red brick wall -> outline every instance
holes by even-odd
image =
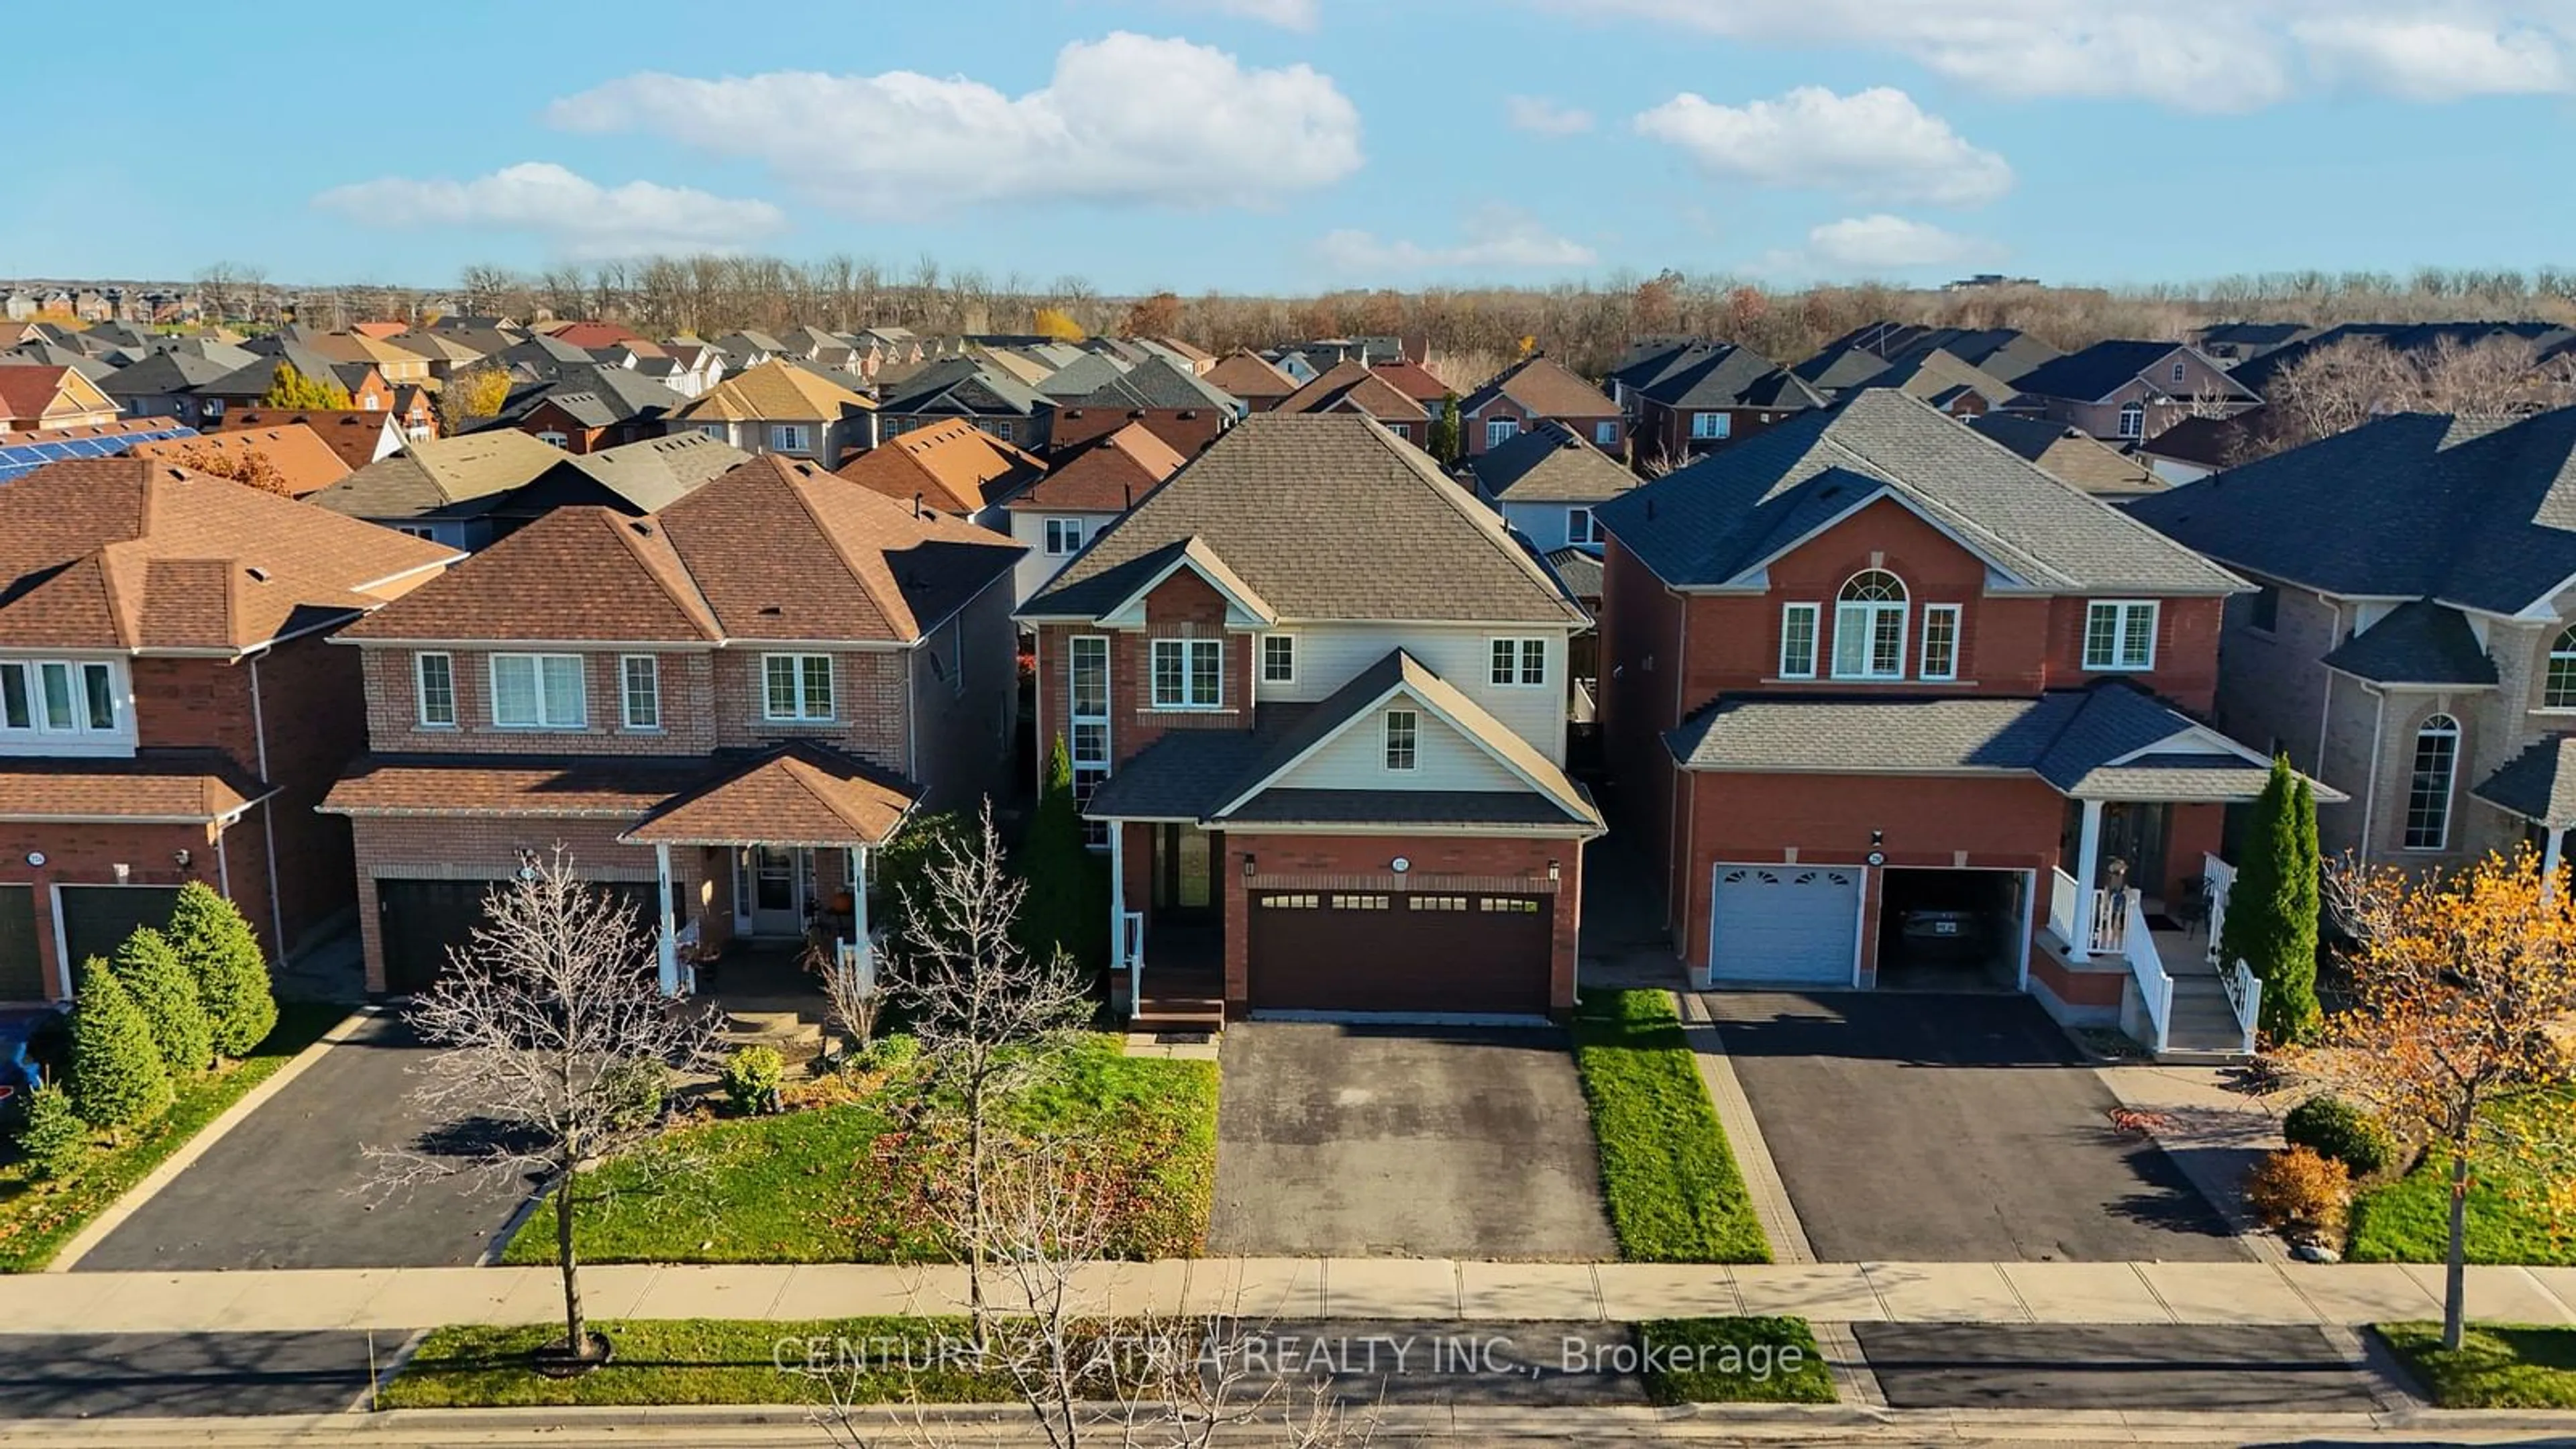
[[[1172,729],[1249,729],[1253,721],[1245,702],[1252,699],[1253,634],[1226,631],[1224,597],[1196,574],[1184,568],[1158,586],[1146,599],[1147,626],[1143,632],[1123,632],[1086,625],[1047,624],[1040,628],[1037,646],[1036,767],[1042,779],[1046,756],[1070,717],[1070,638],[1084,634],[1104,634],[1109,638],[1111,756],[1114,769]],[[1225,638],[1223,707],[1216,711],[1155,711],[1150,704],[1150,640],[1156,637],[1219,637]]]
[[[1248,906],[1244,860],[1249,855],[1262,878],[1309,876],[1382,878],[1390,889],[1439,889],[1444,876],[1498,883],[1461,889],[1544,889],[1551,861],[1559,866],[1549,993],[1551,1009],[1562,1014],[1573,1006],[1581,903],[1582,843],[1573,840],[1505,837],[1261,835],[1231,832],[1222,839],[1225,940],[1225,992],[1230,1011],[1248,1010]],[[1398,854],[1407,857],[1411,868],[1401,879],[1390,874],[1389,863]],[[1139,874],[1131,854],[1129,877]],[[1131,836],[1128,847],[1132,853],[1139,843]]]
[[[245,860],[243,847],[255,834],[255,811],[248,831],[237,826],[227,834],[222,857],[217,854],[215,830],[204,825],[0,822],[0,884],[33,884],[39,953],[49,996],[58,994],[62,972],[53,931],[52,888],[55,884],[114,884],[116,863],[129,866],[127,884],[177,886],[194,879],[216,887],[228,875],[234,899],[272,953],[264,862],[256,854]],[[184,869],[175,864],[176,851],[189,850],[192,862]],[[31,851],[46,856],[42,868],[26,864]]]

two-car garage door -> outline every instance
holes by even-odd
[[[1714,868],[1710,976],[1717,981],[1789,982],[1850,985],[1856,973],[1862,871],[1857,868],[1784,865],[1720,865]]]
[[[450,880],[379,878],[376,883],[387,993],[400,996],[423,990],[448,968],[451,950],[469,947],[473,929],[485,921],[484,901],[494,892],[509,889],[510,882],[495,880]],[[655,886],[648,883],[599,883],[596,887],[630,901],[649,927],[658,923],[654,911]]]
[[[1249,893],[1248,992],[1254,1010],[1497,1015],[1538,1015],[1548,1012],[1555,896],[1458,893],[1257,889]]]

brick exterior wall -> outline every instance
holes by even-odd
[[[1103,634],[1109,639],[1111,755],[1114,769],[1173,729],[1251,729],[1253,722],[1254,635],[1226,629],[1224,597],[1196,574],[1182,569],[1159,585],[1146,599],[1146,628],[1142,631],[1121,631],[1085,625],[1046,624],[1040,627],[1037,652],[1036,769],[1042,787],[1046,757],[1070,716],[1070,639],[1076,635]],[[1150,702],[1150,652],[1153,638],[1224,638],[1222,708],[1212,711],[1154,710]]]
[[[1561,1015],[1571,1010],[1574,999],[1581,902],[1582,844],[1574,840],[1507,837],[1328,836],[1321,835],[1230,833],[1221,839],[1226,998],[1230,1015],[1249,1010],[1249,907],[1244,860],[1251,857],[1265,883],[1307,877],[1341,881],[1346,889],[1356,876],[1388,890],[1437,890],[1446,876],[1486,883],[1461,889],[1545,891],[1551,861],[1558,866],[1549,984],[1550,1011]],[[1138,870],[1141,827],[1133,827],[1126,843],[1131,901]],[[1400,878],[1389,871],[1389,861],[1398,854],[1408,857],[1410,870]]]
[[[124,823],[42,823],[0,822],[0,885],[33,884],[39,956],[48,999],[58,998],[65,973],[53,932],[53,886],[115,884],[114,866],[127,865],[129,885],[178,886],[194,880],[219,888],[228,877],[233,898],[260,936],[263,947],[274,955],[264,854],[257,853],[257,811],[225,832],[219,855],[216,830],[208,825]],[[183,869],[174,863],[177,851],[190,851],[191,865]],[[41,868],[26,864],[31,851],[46,857]]]
[[[1508,418],[1519,423],[1514,436],[1531,430],[1538,422],[1554,420],[1614,458],[1624,458],[1628,432],[1627,420],[1615,414],[1595,417],[1551,419],[1500,395],[1486,403],[1475,416],[1461,416],[1461,456],[1473,457],[1489,451],[1487,423]],[[1612,430],[1608,443],[1597,436],[1597,424],[1609,424]]]

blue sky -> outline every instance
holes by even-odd
[[[111,80],[60,114],[78,144],[23,148],[0,238],[0,275],[185,276],[218,259],[260,263],[277,279],[444,285],[471,261],[532,267],[658,250],[735,249],[805,258],[845,253],[901,268],[920,255],[1038,281],[1070,272],[1109,292],[1560,281],[1667,267],[1784,282],[1869,276],[1921,281],[1992,268],[2068,282],[2184,281],[2244,271],[2568,263],[2576,206],[2568,187],[2576,0],[2353,3],[2349,0],[2163,0],[2147,15],[2091,0],[959,0],[761,0],[535,4],[448,0],[370,38],[339,27],[207,24],[205,8],[144,0],[134,33],[187,33],[186,61]],[[29,54],[94,51],[93,16],[54,6],[13,19],[12,39]]]

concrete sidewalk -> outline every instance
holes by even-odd
[[[1225,1312],[1267,1318],[1634,1321],[1673,1316],[1791,1314],[1826,1323],[2345,1325],[2439,1317],[2439,1266],[2173,1263],[1825,1264],[1717,1266],[1487,1263],[1431,1259],[1205,1259],[1090,1266],[1076,1283],[1086,1313]],[[559,1280],[552,1269],[512,1267],[0,1276],[0,1324],[17,1333],[306,1331],[549,1322],[561,1311]],[[791,1320],[958,1313],[965,1297],[962,1271],[944,1267],[600,1265],[583,1271],[586,1308],[596,1318]],[[2471,1267],[2470,1316],[2515,1323],[2576,1324],[2576,1268]]]

